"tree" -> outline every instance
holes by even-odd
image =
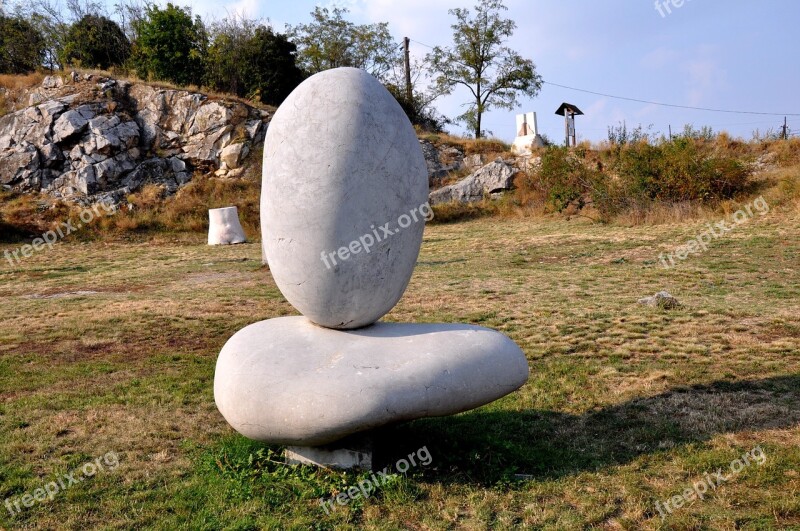
[[[180,85],[201,84],[203,79],[203,58],[207,45],[207,36],[205,28],[199,16],[193,19],[190,8],[179,8],[169,2],[164,10],[153,4],[146,8],[146,17],[135,22],[134,32],[139,36],[133,46],[133,64],[139,77],[170,81]]]
[[[286,36],[282,34],[273,33],[271,29],[262,26],[257,29],[251,42],[253,53],[252,59],[246,72],[251,84],[248,93],[248,97],[259,100],[265,103],[277,106],[302,82],[305,77],[302,70],[296,65],[296,45],[288,40]]]
[[[43,37],[45,44],[45,54],[44,63],[52,70],[56,68],[64,68],[62,61],[64,44],[73,23],[88,15],[100,16],[104,8],[103,4],[95,0],[66,0],[66,6],[59,0],[29,0],[23,5],[18,3],[19,10]]]
[[[435,47],[426,58],[435,74],[435,83],[440,93],[449,94],[459,85],[463,85],[470,91],[472,98],[467,111],[458,118],[479,138],[484,134],[481,121],[483,113],[493,107],[513,109],[517,102],[518,93],[535,98],[541,88],[542,80],[536,72],[534,63],[522,57],[516,52],[502,45],[511,37],[516,26],[513,20],[500,18],[501,11],[507,10],[501,0],[481,0],[475,8],[475,16],[471,19],[469,10],[460,8],[448,10],[450,14],[456,16],[456,22],[452,24],[454,45],[450,48]]]
[[[18,16],[11,17],[0,14],[0,73],[13,74],[20,74],[32,71],[43,65],[45,45],[44,40],[41,35],[29,22]]]
[[[118,66],[124,63],[130,55],[131,45],[121,28],[113,21],[106,17],[93,15],[85,15],[72,25],[66,37],[61,54],[61,64],[78,64],[84,67],[106,69],[113,65]]]
[[[399,59],[399,44],[395,42],[388,30],[388,23],[379,23],[367,25],[356,25],[344,19],[344,14],[349,12],[346,8],[336,7],[330,9],[317,6],[311,14],[313,19],[311,23],[286,27],[289,38],[296,43],[298,50],[298,63],[310,74],[337,67],[353,67],[363,69],[382,81]]]
[[[271,105],[279,105],[285,98],[303,79],[303,74],[296,64],[296,46],[287,40],[286,36],[276,33],[269,27],[254,21],[234,17],[215,24],[211,30],[212,39],[206,57],[205,84],[214,90],[229,92],[240,96],[258,100]]]

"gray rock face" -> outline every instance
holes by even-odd
[[[74,135],[84,131],[89,121],[82,113],[77,110],[70,110],[61,115],[54,124],[52,132],[52,138],[53,142],[58,143]]]
[[[236,169],[241,167],[242,160],[246,157],[249,151],[249,147],[243,143],[237,143],[228,146],[222,150],[220,158],[225,167],[231,169]]]
[[[426,166],[413,128],[396,100],[377,80],[362,70],[343,68],[318,73],[301,84],[277,110],[267,133],[264,153],[261,221],[266,251],[274,279],[288,301],[316,324],[339,329],[359,328],[375,322],[397,303],[409,282],[421,243],[425,220],[419,209],[426,205],[428,188]]]
[[[513,185],[513,178],[517,170],[511,165],[500,158],[488,164],[456,183],[441,188],[430,193],[429,199],[430,205],[452,202],[466,203],[479,201],[496,193],[511,189]]]
[[[419,140],[425,160],[428,173],[429,185],[434,186],[439,181],[451,172],[461,169],[464,165],[464,155],[460,150],[453,146],[442,146],[438,148],[427,140]]]
[[[500,333],[477,326],[453,324],[413,324],[379,323],[363,330],[345,332],[317,327],[303,317],[283,317],[255,323],[236,333],[222,349],[216,366],[214,393],[217,406],[225,418],[237,431],[250,438],[274,444],[322,445],[354,433],[400,421],[454,414],[488,403],[519,388],[529,378],[525,355],[512,341]]]
[[[164,184],[170,194],[189,181],[195,170],[218,171],[218,175],[227,175],[229,171],[240,167],[252,145],[262,142],[269,117],[267,113],[236,102],[210,101],[203,95],[136,84],[90,75],[74,74],[66,77],[50,76],[28,95],[29,106],[0,117],[0,183],[17,190],[50,192],[54,196],[83,201],[119,199],[146,183]],[[17,100],[26,100],[22,95],[17,95]]]

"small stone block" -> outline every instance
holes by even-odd
[[[373,462],[373,454],[372,441],[368,439],[357,440],[352,438],[347,439],[330,445],[317,447],[287,446],[285,453],[285,460],[287,464],[294,464],[313,465],[325,468],[340,469],[349,469],[358,468],[362,470],[372,470]]]

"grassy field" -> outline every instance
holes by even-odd
[[[468,322],[507,332],[524,350],[530,362],[531,378],[522,389],[484,408],[448,418],[422,420],[387,430],[389,458],[396,459],[425,446],[433,461],[389,482],[373,496],[326,513],[318,502],[356,484],[367,475],[282,465],[279,448],[251,443],[231,430],[214,406],[212,385],[216,355],[235,331],[257,320],[295,314],[261,264],[259,244],[209,248],[200,233],[130,241],[67,241],[13,266],[0,259],[0,504],[0,528],[215,529],[513,529],[800,529],[800,210],[776,207],[764,216],[755,217],[669,270],[658,263],[659,252],[671,252],[720,218],[654,226],[599,225],[583,219],[483,219],[427,227],[419,262],[408,290],[387,321]],[[730,477],[716,488],[661,517],[659,506],[720,469]],[[74,471],[76,480],[48,500],[15,510],[13,502]],[[680,300],[683,307],[668,311],[637,304],[637,299],[665,288]],[[764,459],[730,473],[730,464],[757,447]],[[98,472],[81,482],[87,463],[95,463]],[[96,460],[113,452],[118,465]]]

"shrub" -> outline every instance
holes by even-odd
[[[0,74],[21,74],[33,71],[42,65],[45,52],[45,42],[41,34],[27,21],[18,17],[10,17],[0,14]]]
[[[574,204],[579,208],[583,207],[589,198],[593,198],[600,176],[599,172],[591,169],[582,161],[579,154],[571,152],[568,148],[560,146],[551,146],[543,151],[541,162],[537,170],[531,175],[518,181],[523,188],[539,190],[545,198],[547,204],[551,209],[559,212]]]
[[[66,37],[60,59],[63,64],[74,64],[88,68],[97,68],[105,70],[112,66],[122,65],[129,57],[131,50],[130,43],[120,27],[113,21],[103,16],[86,15],[72,25]]]
[[[740,161],[726,154],[715,154],[701,141],[685,136],[680,136],[671,141],[653,145],[645,143],[632,144],[619,148],[614,167],[621,181],[621,185],[628,195],[663,201],[681,201],[694,200],[705,202],[727,199],[744,190],[748,184],[750,170]]]
[[[138,75],[143,78],[168,81],[182,85],[201,85],[203,78],[203,60],[207,44],[207,37],[205,28],[199,16],[193,20],[189,8],[183,9],[168,3],[166,8],[162,9],[155,5],[147,6],[145,19],[135,21],[134,27],[139,37],[134,44],[132,61]]]

